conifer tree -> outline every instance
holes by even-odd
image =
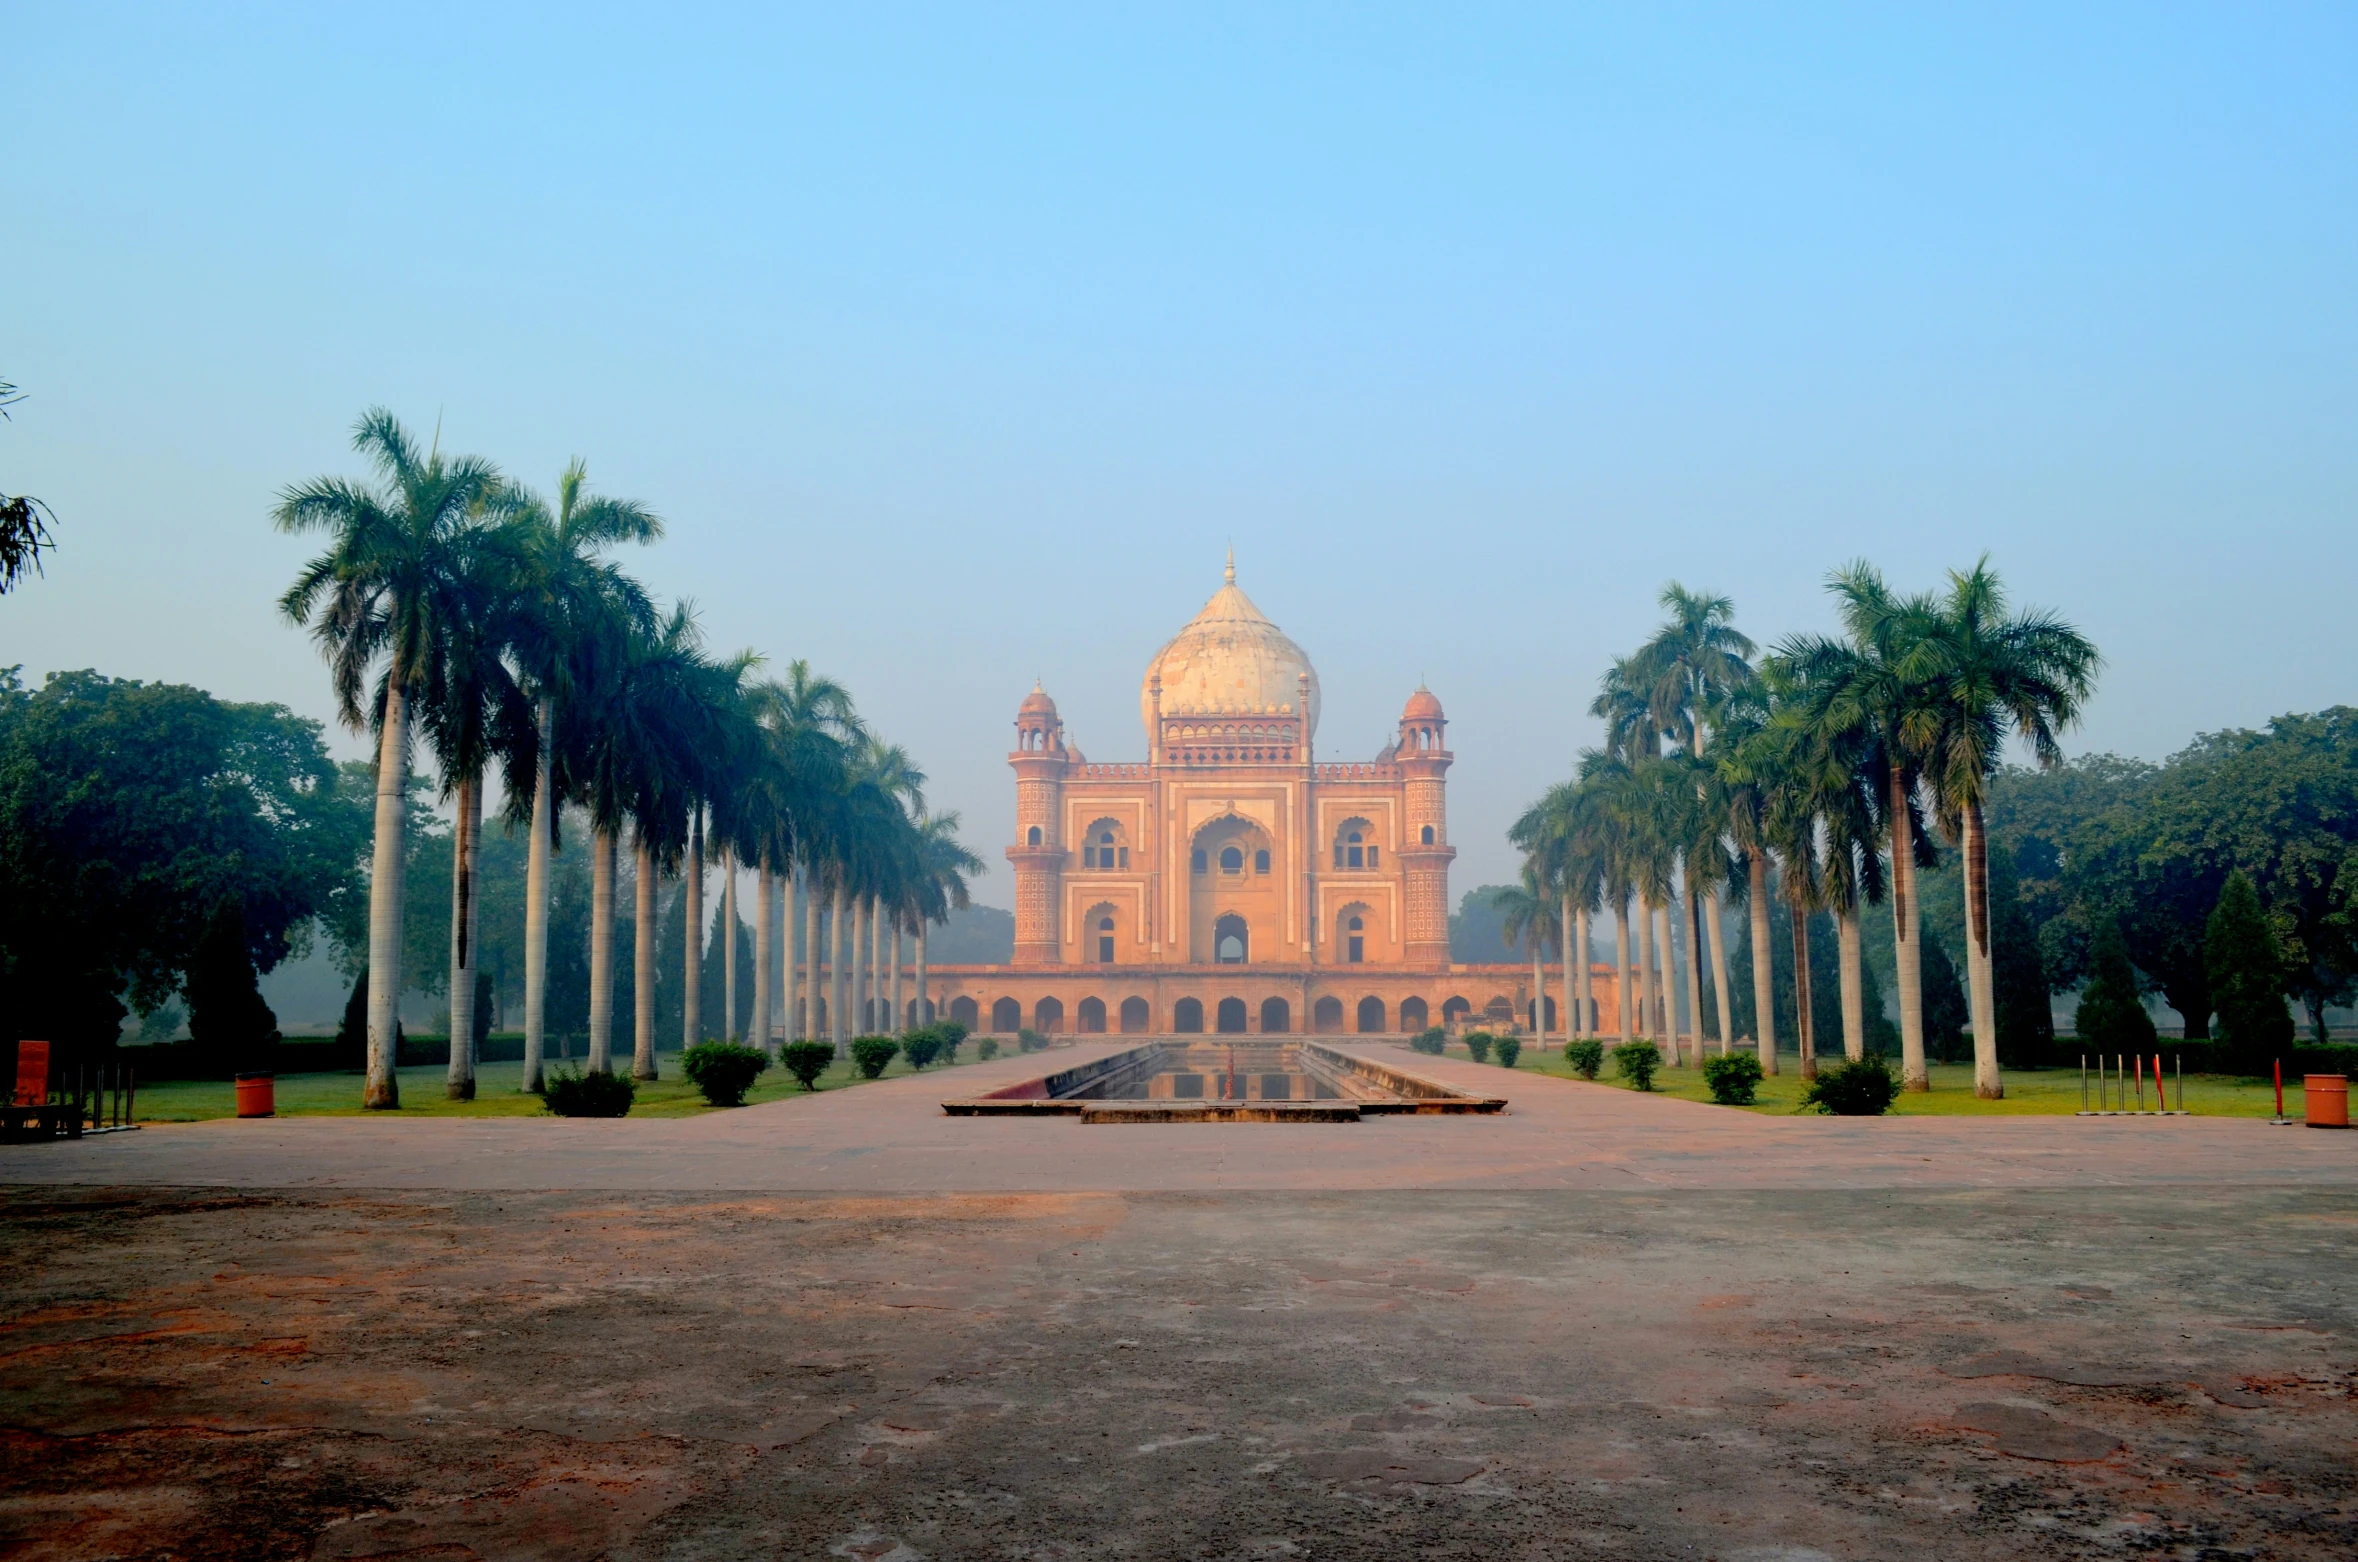
[[[2293,1042],[2293,1024],[2285,1002],[2285,967],[2281,946],[2263,910],[2251,879],[2239,868],[2229,874],[2207,924],[2204,961],[2219,1019],[2216,1028],[2224,1061],[2242,1073],[2263,1073]]]
[[[216,909],[196,947],[185,981],[190,1010],[189,1025],[192,1043],[211,1066],[227,1071],[260,1072],[270,1069],[272,1053],[279,1038],[274,1012],[261,997],[240,903],[233,897],[224,899]]]
[[[2091,949],[2091,976],[2083,989],[2075,1020],[2075,1032],[2082,1043],[2104,1055],[2128,1054],[2142,1056],[2157,1038],[2155,1026],[2139,997],[2137,981],[2117,919],[2106,917],[2097,928]]]

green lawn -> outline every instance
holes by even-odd
[[[398,1070],[403,1114],[416,1116],[497,1117],[545,1115],[540,1098],[520,1091],[521,1062],[487,1062],[478,1066],[477,1097],[469,1103],[446,1098],[447,1070],[442,1064]],[[140,1085],[137,1095],[137,1116],[141,1121],[184,1122],[234,1116],[234,1085],[226,1081],[180,1081]],[[275,1104],[278,1115],[359,1115],[362,1077],[357,1071],[279,1075],[275,1082]],[[631,1114],[635,1116],[680,1117],[713,1110],[682,1074],[678,1053],[657,1053],[659,1080],[640,1084]],[[748,1094],[748,1105],[804,1093],[799,1084],[775,1063]],[[818,1090],[840,1089],[865,1082],[850,1061],[840,1061],[818,1080]],[[961,1065],[980,1061],[972,1041],[958,1049]],[[882,1077],[902,1077],[913,1071],[897,1057]],[[945,1072],[938,1063],[927,1073]]]
[[[2078,1068],[2004,1072],[2005,1099],[1985,1102],[1974,1095],[1971,1065],[1934,1063],[1930,1068],[1930,1091],[1901,1094],[1893,1109],[1895,1115],[2049,1115],[2077,1113],[2081,1106],[2081,1083]],[[2268,1117],[2275,1111],[2272,1087],[2267,1083],[2228,1076],[2187,1074],[2184,1082],[2185,1108],[2194,1114]],[[1779,1056],[1779,1073],[1762,1081],[1753,1111],[1790,1114],[1799,1111],[1805,1083],[1800,1077],[1798,1054],[1784,1053]],[[1711,1098],[1698,1068],[1662,1068],[1656,1075],[1654,1093],[1707,1103]],[[1558,1047],[1539,1054],[1526,1049],[1518,1059],[1518,1069],[1570,1078],[1574,1076]],[[2304,1109],[2298,1081],[2288,1081],[2285,1096],[2287,1114],[2298,1119]],[[1598,1084],[1630,1088],[1615,1076],[1609,1040]],[[2145,1105],[2150,1109],[2157,1104],[2148,1078]],[[1449,1056],[1466,1058],[1463,1046],[1452,1044]],[[2170,1107],[2177,1106],[2177,1083],[2172,1079]],[[2128,1099],[2132,1111],[2137,1104],[2133,1080]],[[2165,1074],[2170,1066],[2167,1046],[2163,1048]]]

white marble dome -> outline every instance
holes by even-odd
[[[1163,714],[1292,714],[1303,699],[1300,675],[1308,674],[1306,737],[1315,737],[1320,697],[1317,676],[1305,653],[1253,604],[1236,584],[1232,555],[1223,586],[1195,617],[1151,659],[1141,690],[1141,713],[1151,745],[1154,741],[1152,679],[1160,673]]]

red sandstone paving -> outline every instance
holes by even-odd
[[[34,1557],[1687,1558],[2346,1557],[2358,1553],[2358,1329],[2349,1261],[2358,1226],[2350,1137],[2228,1121],[1780,1120],[1557,1081],[1515,1079],[1509,1117],[1310,1126],[1088,1126],[940,1118],[921,1079],[674,1123],[305,1121],[205,1124],[7,1152],[0,1173],[0,1555]],[[1418,1058],[1429,1074],[1494,1087],[1502,1071]]]

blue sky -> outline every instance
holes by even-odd
[[[1914,586],[1987,550],[2022,601],[2061,608],[2100,642],[2110,666],[2075,746],[2163,756],[2196,732],[2353,698],[2346,615],[2358,566],[2358,12],[2346,6],[958,8],[6,7],[10,150],[0,161],[0,374],[33,392],[0,434],[0,488],[51,502],[63,544],[47,576],[0,603],[0,661],[175,679],[328,715],[324,669],[271,605],[308,549],[265,524],[278,487],[353,464],[348,427],[373,402],[544,485],[578,452],[599,484],[662,509],[672,537],[632,562],[657,591],[695,598],[715,645],[805,658],[845,679],[995,861],[1011,816],[1007,723],[1037,675],[1092,758],[1142,758],[1136,690],[1147,657],[1214,590],[1231,539],[1244,585],[1320,667],[1326,758],[1372,754],[1421,675],[1450,709],[1460,888],[1507,873],[1504,823],[1596,736],[1584,709],[1605,662],[1647,632],[1665,579],[1730,591],[1755,637],[1826,627],[1825,570],[1860,555]]]

